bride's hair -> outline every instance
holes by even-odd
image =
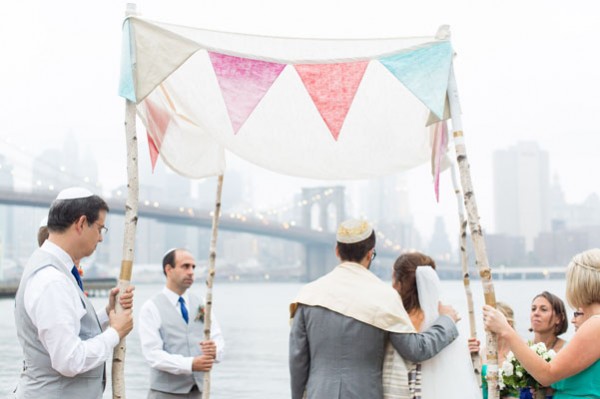
[[[417,252],[403,254],[396,259],[393,268],[393,276],[394,282],[398,281],[401,283],[399,293],[402,299],[406,311],[410,313],[411,311],[421,309],[419,301],[416,283],[416,270],[418,266],[430,266],[434,269],[436,268],[435,261],[430,257],[424,254]]]

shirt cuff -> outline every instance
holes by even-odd
[[[116,347],[119,344],[120,340],[119,336],[116,330],[112,327],[108,327],[104,332],[105,335],[106,333],[106,341],[108,345],[112,348]]]
[[[185,366],[186,374],[192,374],[193,371],[192,368],[194,357],[185,357],[183,363],[184,361]]]

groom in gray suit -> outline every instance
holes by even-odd
[[[459,335],[455,325],[459,318],[453,307],[440,305],[439,310],[440,316],[432,327],[422,333],[416,333],[404,308],[400,297],[390,284],[386,284],[368,270],[375,255],[375,232],[367,221],[349,220],[340,224],[336,237],[337,241],[336,254],[342,263],[331,272],[317,280],[303,287],[290,308],[293,319],[289,344],[289,362],[291,381],[292,399],[301,399],[306,391],[307,399],[379,399],[383,398],[382,371],[386,346],[388,340],[401,357],[412,362],[419,362],[429,359],[439,352]]]

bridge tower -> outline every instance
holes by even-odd
[[[303,208],[302,213],[301,222],[304,227],[320,231],[335,233],[338,225],[345,219],[345,188],[342,186],[332,186],[330,187],[314,187],[302,189],[302,201],[308,205]],[[305,275],[307,281],[311,281],[329,272],[333,266],[337,264],[334,251],[335,241],[328,244],[306,244],[305,248],[306,258]]]

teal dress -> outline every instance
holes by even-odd
[[[482,379],[482,387],[483,399],[487,399],[488,397],[488,386],[486,377],[487,375],[487,364],[483,364],[482,367],[481,373]]]
[[[487,364],[483,364],[482,367],[481,371],[482,383],[482,395],[483,399],[487,399],[488,397],[488,390],[487,377],[486,379],[487,373]],[[500,397],[514,397],[514,398],[518,397],[518,392],[515,390],[505,389],[500,392]]]
[[[577,374],[559,381],[551,385],[554,390],[555,388],[554,399],[568,399],[593,398],[600,399],[600,360],[598,360],[586,369]]]

